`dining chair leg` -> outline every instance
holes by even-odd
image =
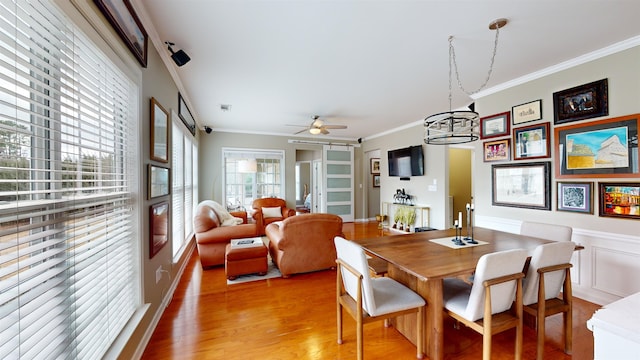
[[[563,314],[564,331],[565,339],[564,338],[565,343],[565,347],[564,352],[567,354],[572,354],[572,308],[570,307],[568,311]]]
[[[491,328],[486,328],[488,329],[484,329],[483,338],[483,360],[490,360],[491,358],[491,347],[492,339]]]
[[[363,324],[361,318],[358,318],[357,321],[357,360],[363,360]]]
[[[342,311],[340,303],[338,303],[337,308],[337,341],[338,345],[343,343],[342,338]]]
[[[518,326],[516,328],[516,335],[515,354],[515,358],[516,360],[520,360],[522,359],[523,347],[523,327],[522,318],[520,318],[520,322]]]
[[[536,317],[537,344],[536,351],[536,360],[543,360],[544,356],[545,332],[546,323],[545,304],[543,299],[543,303],[538,303],[538,309]]]
[[[425,307],[419,307],[417,315],[417,337],[416,341],[417,353],[417,359],[423,359],[424,355],[424,326],[425,318],[424,320],[425,311]]]

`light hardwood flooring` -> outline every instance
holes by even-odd
[[[336,272],[332,270],[296,275],[287,279],[277,278],[227,286],[223,266],[202,270],[196,250],[190,260],[172,300],[162,317],[143,355],[144,359],[354,359],[356,355],[355,322],[345,313],[343,343],[339,346],[336,341],[336,311],[335,290]],[[562,342],[562,316],[558,315],[547,318],[545,353],[545,359],[593,359],[593,335],[586,327],[586,322],[600,306],[575,298],[573,321],[573,356],[564,354]],[[386,328],[381,322],[364,325],[365,359],[415,359],[415,347],[393,328]],[[453,321],[447,319],[445,325],[445,359],[480,359],[482,352],[482,339],[480,335],[466,328],[455,329]],[[493,337],[493,359],[513,359],[514,331],[507,331]],[[344,228],[345,237],[350,239],[380,236],[376,224],[372,223],[345,223]],[[536,342],[534,329],[524,326],[524,359],[535,359]]]

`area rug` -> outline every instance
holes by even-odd
[[[267,254],[268,270],[266,275],[261,276],[257,274],[251,274],[238,276],[235,280],[227,280],[227,285],[231,285],[250,282],[254,281],[263,280],[279,277],[281,277],[281,272],[277,269],[273,263],[269,254]],[[268,247],[268,238],[265,236],[263,236],[262,239],[266,246]]]

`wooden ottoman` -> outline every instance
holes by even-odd
[[[225,267],[226,275],[229,280],[233,280],[242,275],[257,273],[262,276],[266,274],[268,270],[267,253],[269,252],[259,236],[255,238],[239,239],[231,240],[231,243],[226,245],[225,256]]]

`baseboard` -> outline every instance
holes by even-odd
[[[144,352],[165,310],[171,302],[175,291],[180,282],[182,276],[191,256],[192,256],[195,249],[195,241],[192,241],[184,257],[181,265],[167,293],[164,297],[149,326],[146,330],[134,354],[133,359],[141,359]]]

